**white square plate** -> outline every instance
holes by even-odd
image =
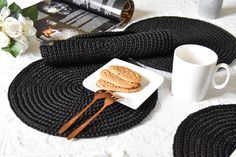
[[[113,59],[105,65],[89,76],[83,81],[83,86],[88,89],[94,92],[101,89],[96,84],[97,81],[101,78],[100,75],[101,70],[110,68],[108,67],[112,65],[117,65],[127,67],[132,70],[138,73],[142,76],[142,83],[141,81],[142,90],[134,93],[130,93],[116,92],[115,93],[123,97],[123,99],[117,101],[133,109],[137,109],[148,97],[160,87],[164,80],[164,78],[160,75],[149,70],[143,68],[139,66],[123,61],[115,58],[116,59]]]

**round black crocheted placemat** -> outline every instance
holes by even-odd
[[[66,136],[73,130],[98,111],[102,107],[103,101],[99,101],[95,104],[79,119],[75,125],[62,135],[58,134],[58,129],[70,119],[79,111],[82,109],[92,100],[94,93],[86,89],[82,85],[82,81],[104,64],[99,64],[64,67],[59,67],[47,66],[44,60],[40,60],[31,64],[18,74],[9,87],[9,91],[8,95],[11,107],[17,116],[27,125],[40,131],[53,135],[62,136]],[[157,99],[157,92],[154,92],[136,111],[118,103],[110,106],[100,115],[86,128],[76,137],[95,137],[117,133],[128,129],[141,122],[150,112],[155,106]]]
[[[181,124],[178,128],[174,139],[174,143],[173,147],[174,153],[174,157],[229,157],[236,148],[236,104],[232,105],[228,105],[212,106],[194,113],[188,116]]]
[[[217,53],[219,58],[218,61],[220,63],[225,63],[230,64],[236,57],[236,38],[226,31],[221,28],[210,23],[194,19],[185,18],[181,17],[156,17],[136,22],[132,24],[125,29],[125,31],[143,32],[157,30],[162,30],[162,29],[170,31],[175,37],[175,45],[177,46],[185,44],[197,44],[205,46],[212,49]],[[161,57],[160,56],[156,57],[137,59],[135,60],[143,64],[157,69],[172,72],[173,53],[175,52],[171,52],[169,56]]]

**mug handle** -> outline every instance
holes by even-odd
[[[230,69],[228,65],[224,63],[220,63],[222,64],[218,64],[216,67],[214,74],[215,75],[218,70],[218,69],[222,68],[226,69],[227,75],[226,79],[225,80],[222,84],[217,84],[215,80],[215,77],[213,77],[212,82],[212,86],[217,89],[221,89],[225,87],[228,83],[230,78]]]

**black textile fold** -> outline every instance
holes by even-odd
[[[51,46],[41,46],[41,52],[43,57],[47,63],[52,65],[71,64],[80,64],[95,63],[107,61],[111,60],[113,58],[143,58],[163,56],[170,55],[170,52],[175,48],[174,39],[172,33],[166,30],[153,30],[155,31],[139,32],[125,32],[110,32],[91,34],[78,36],[62,41],[57,41]]]
[[[62,66],[82,64],[90,64],[107,62],[113,58],[119,58],[123,59],[132,58],[137,62],[153,68],[170,72],[172,71],[172,66],[174,50],[176,47],[185,44],[196,44],[208,47],[216,52],[218,56],[218,63],[223,62],[229,64],[236,58],[236,38],[223,29],[210,23],[194,19],[179,17],[156,17],[139,21],[130,25],[122,32],[109,32],[81,35],[62,41],[57,41],[51,46],[41,46],[41,50],[42,56],[48,65],[58,65]]]

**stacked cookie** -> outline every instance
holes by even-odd
[[[136,92],[141,90],[141,84],[140,84],[142,79],[141,75],[134,71],[128,68],[121,66],[113,65],[106,69],[102,70],[100,74],[101,75],[101,79],[97,81],[97,86],[98,86],[103,89],[113,91],[125,92],[130,93]]]

